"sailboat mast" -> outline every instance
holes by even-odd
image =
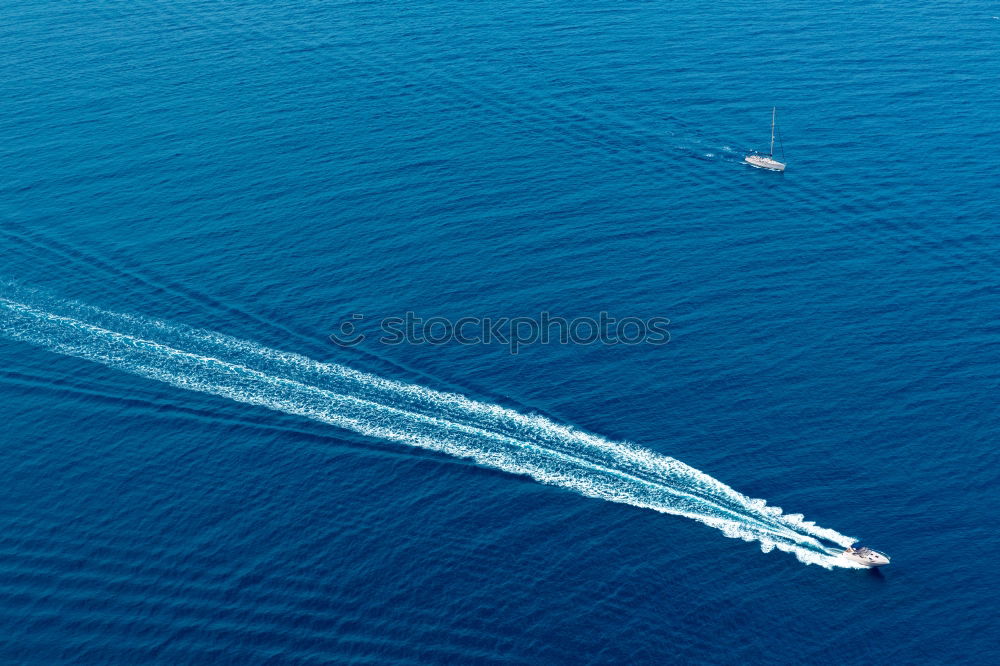
[[[775,121],[776,107],[772,107],[772,115],[771,136],[770,149],[769,156],[773,157],[774,133]]]

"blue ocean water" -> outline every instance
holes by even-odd
[[[997,3],[635,2],[209,2],[202,0],[67,3],[9,0],[0,31],[5,94],[0,95],[0,486],[0,659],[11,662],[781,663],[867,659],[898,663],[997,663],[997,485],[998,292],[999,18]],[[377,321],[410,311],[429,316],[669,317],[668,345],[526,345],[514,356],[505,345],[387,345],[377,342]],[[894,559],[882,572],[833,567],[810,542],[822,536],[864,539]],[[777,175],[740,164],[747,150],[767,147],[771,106],[777,106],[787,172]],[[355,313],[368,340],[346,349],[328,339]]]

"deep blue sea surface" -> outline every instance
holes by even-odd
[[[1000,18],[997,2],[787,2],[458,1],[154,0],[73,2],[5,0],[0,44],[0,661],[19,663],[857,663],[997,663],[1000,381]],[[382,344],[378,321],[410,312],[425,317],[669,317],[668,344],[527,344],[514,356],[505,344]],[[862,539],[893,557],[881,572],[840,567],[818,544]],[[767,149],[771,108],[776,105],[786,173],[759,171],[740,163],[749,149]],[[348,320],[369,337],[351,348],[329,340]]]

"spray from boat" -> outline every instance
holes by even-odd
[[[339,364],[325,363],[217,333],[135,315],[110,312],[82,304],[55,300],[22,290],[0,297],[0,336],[180,387],[300,416],[368,436],[470,459],[481,465],[575,491],[584,495],[689,518],[721,531],[725,536],[758,542],[764,553],[776,549],[793,554],[802,562],[827,567],[861,568],[828,543],[847,548],[854,539],[742,494],[710,476],[675,459],[628,443],[611,441],[535,415],[527,415],[496,405],[360,372]]]

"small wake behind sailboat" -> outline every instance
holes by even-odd
[[[775,136],[775,129],[776,107],[772,107],[772,114],[770,151],[766,156],[755,153],[745,156],[745,163],[758,168],[776,171],[785,171],[786,164],[773,159],[773,151]],[[782,160],[784,158],[782,148]]]

